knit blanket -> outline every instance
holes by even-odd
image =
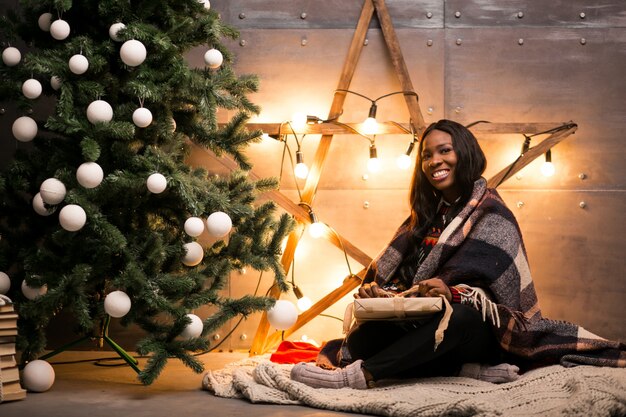
[[[496,304],[499,321],[493,321],[494,331],[503,350],[512,356],[511,361],[526,369],[539,366],[559,363],[566,366],[581,364],[620,367],[626,367],[626,345],[618,341],[609,341],[575,324],[547,319],[542,316],[535,290],[520,230],[515,218],[495,189],[487,188],[486,181],[482,178],[476,181],[469,201],[443,231],[438,241],[416,272],[413,281],[414,285],[425,279],[438,277],[448,285],[466,284],[486,290]],[[375,281],[382,286],[390,280],[414,241],[406,220],[397,231],[389,244],[370,265],[363,282]]]
[[[229,365],[223,369],[206,372],[203,377],[203,388],[220,397],[246,399],[253,403],[264,403],[305,406],[336,411],[398,417],[441,416],[505,416],[544,417],[559,416],[602,417],[626,415],[626,369],[582,366],[568,368],[558,365],[554,365],[529,371],[514,382],[497,384],[461,377],[444,377],[410,380],[382,381],[378,387],[366,390],[344,389],[316,389],[290,379],[289,375],[292,365],[276,364],[269,361],[266,356],[247,358]]]

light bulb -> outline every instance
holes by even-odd
[[[553,176],[555,172],[555,168],[551,160],[551,151],[550,149],[546,152],[545,157],[545,161],[541,168],[541,172],[545,177],[549,177]]]
[[[369,149],[369,159],[367,163],[367,165],[368,171],[374,173],[379,171],[381,167],[381,165],[380,161],[377,156],[377,150],[375,144],[372,144]]]
[[[371,117],[369,117],[363,122],[362,127],[363,133],[369,135],[373,135],[378,133],[378,124],[375,118]]]
[[[316,222],[309,225],[309,233],[311,237],[316,238],[316,239],[320,237],[324,234],[324,230],[325,228],[324,224],[319,222]]]
[[[544,162],[541,168],[541,173],[546,177],[550,177],[554,175],[555,173],[555,168],[553,163],[551,162],[545,161],[547,162]]]
[[[405,170],[409,168],[410,166],[412,161],[410,156],[406,154],[403,154],[398,157],[396,161],[397,165],[400,169]]]
[[[305,113],[299,112],[297,112],[293,114],[291,122],[292,127],[297,131],[301,131],[302,129],[303,131],[306,126],[307,122],[307,117]]]
[[[304,297],[299,298],[297,302],[297,306],[299,310],[303,312],[304,311],[308,310],[312,305],[312,301],[306,296],[302,296]]]
[[[294,169],[294,173],[296,177],[302,179],[306,179],[306,178],[308,174],[308,168],[306,164],[302,163],[297,163]]]
[[[296,153],[296,161],[297,163],[294,169],[294,173],[297,178],[305,179],[307,177],[308,173],[308,168],[304,162],[303,154],[299,149]]]
[[[374,173],[379,172],[381,168],[381,164],[379,159],[377,158],[369,158],[367,164],[367,168],[369,172]]]

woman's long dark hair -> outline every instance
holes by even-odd
[[[422,239],[426,229],[435,217],[442,193],[431,185],[422,169],[422,147],[425,139],[434,129],[448,133],[452,139],[452,145],[457,157],[457,164],[455,169],[454,178],[461,191],[459,202],[452,208],[454,216],[466,204],[472,193],[474,182],[480,178],[486,167],[486,158],[474,135],[464,126],[451,120],[443,119],[431,124],[424,132],[418,147],[417,161],[413,175],[410,193],[411,219],[411,224],[414,235],[417,239]]]

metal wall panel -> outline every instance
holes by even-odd
[[[477,28],[473,29],[451,29],[446,32],[446,62],[445,66],[446,116],[467,123],[476,120],[530,122],[568,121],[573,120],[579,124],[579,131],[553,150],[554,162],[560,165],[560,174],[546,184],[531,175],[532,181],[509,181],[505,187],[536,188],[552,187],[565,188],[587,188],[591,186],[606,189],[623,189],[626,184],[626,177],[614,173],[622,172],[626,151],[623,145],[623,130],[626,123],[624,108],[626,93],[626,79],[622,76],[626,59],[626,31],[619,29],[494,28]],[[512,161],[519,152],[523,138],[519,135],[516,141],[508,143],[508,160]],[[578,177],[579,173],[586,173],[589,180],[581,182]],[[505,161],[497,161],[504,167]]]
[[[321,28],[325,29],[354,28],[359,17],[363,4],[363,0],[321,0],[313,2],[309,0],[231,0],[212,3],[212,7],[219,12],[224,20],[242,29],[304,29]],[[426,0],[417,2],[413,0],[398,0],[388,2],[387,6],[396,28],[435,28],[443,26],[443,2],[439,0]],[[379,27],[375,17],[370,26]]]
[[[509,27],[532,26],[591,27],[626,27],[626,3],[618,0],[559,0],[555,1],[527,0],[445,0],[445,21],[446,27],[464,27],[505,26]]]
[[[502,196],[515,215],[520,225],[528,253],[531,269],[543,314],[549,318],[574,322],[604,337],[623,340],[626,334],[625,321],[626,310],[623,301],[626,290],[624,244],[626,224],[621,220],[626,209],[626,194],[624,190],[609,192],[598,190],[575,191],[533,190],[509,191],[499,190]],[[524,202],[523,208],[518,208],[518,202]],[[584,208],[579,207],[581,202],[586,203]]]

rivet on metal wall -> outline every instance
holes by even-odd
[[[366,46],[369,44],[369,40],[366,38],[364,41],[363,45]]]
[[[431,12],[427,12],[426,15],[427,18],[430,19],[433,17],[433,13]]]
[[[524,13],[521,11],[520,10],[517,14],[517,18],[522,19],[524,17]]]
[[[245,13],[241,12],[243,13],[241,13],[238,15],[239,19],[245,19],[246,17]]]
[[[581,209],[585,209],[587,206],[586,202],[585,201],[581,201],[579,204],[579,206]]]
[[[460,106],[456,106],[454,110],[457,114],[461,112],[462,111],[462,107]]]
[[[363,181],[367,181],[369,178],[368,174],[363,174],[361,178]]]
[[[521,209],[524,205],[524,202],[522,201],[518,201],[517,203],[517,207]]]
[[[34,109],[30,108],[26,110],[26,113],[29,114],[33,114],[33,110]]]
[[[218,340],[221,338],[219,334],[214,334],[212,337],[212,339],[217,341]]]
[[[580,180],[584,180],[587,179],[587,175],[584,173],[580,173],[578,176],[578,177]]]
[[[460,11],[456,11],[454,14],[455,18],[459,18],[461,17],[461,13]]]
[[[4,108],[0,108],[0,115],[4,115],[6,111],[6,109]]]
[[[433,45],[433,41],[434,40],[430,39],[429,40],[428,39],[426,43],[428,47],[429,45],[429,47]]]
[[[246,46],[247,42],[245,41],[247,40],[241,39],[239,43],[239,45],[243,47]]]
[[[583,45],[585,45],[587,42],[585,38],[581,38],[580,40],[580,44]]]
[[[365,201],[363,204],[363,208],[366,209],[367,209],[371,206],[370,205],[369,201]]]
[[[516,174],[515,178],[518,180],[522,180],[523,179],[523,175],[521,173],[517,173],[519,174]]]
[[[239,338],[241,339],[239,340],[245,341],[247,339],[247,335],[244,333],[245,334],[241,334]]]
[[[303,36],[301,39],[301,46],[306,46],[308,42],[307,38],[305,37],[307,36]]]
[[[433,106],[429,106],[427,109],[427,113],[429,114],[433,114],[434,110],[434,107]]]
[[[586,14],[583,12],[582,11],[579,15],[579,16],[581,19],[585,19],[586,18]]]
[[[462,44],[462,40],[461,38],[457,38],[456,41],[456,45],[460,45]]]
[[[305,19],[307,18],[307,14],[306,12],[302,12],[300,15],[300,18],[304,20]]]
[[[518,40],[518,44],[521,45],[525,44],[524,43],[524,39],[523,38],[519,38]]]

